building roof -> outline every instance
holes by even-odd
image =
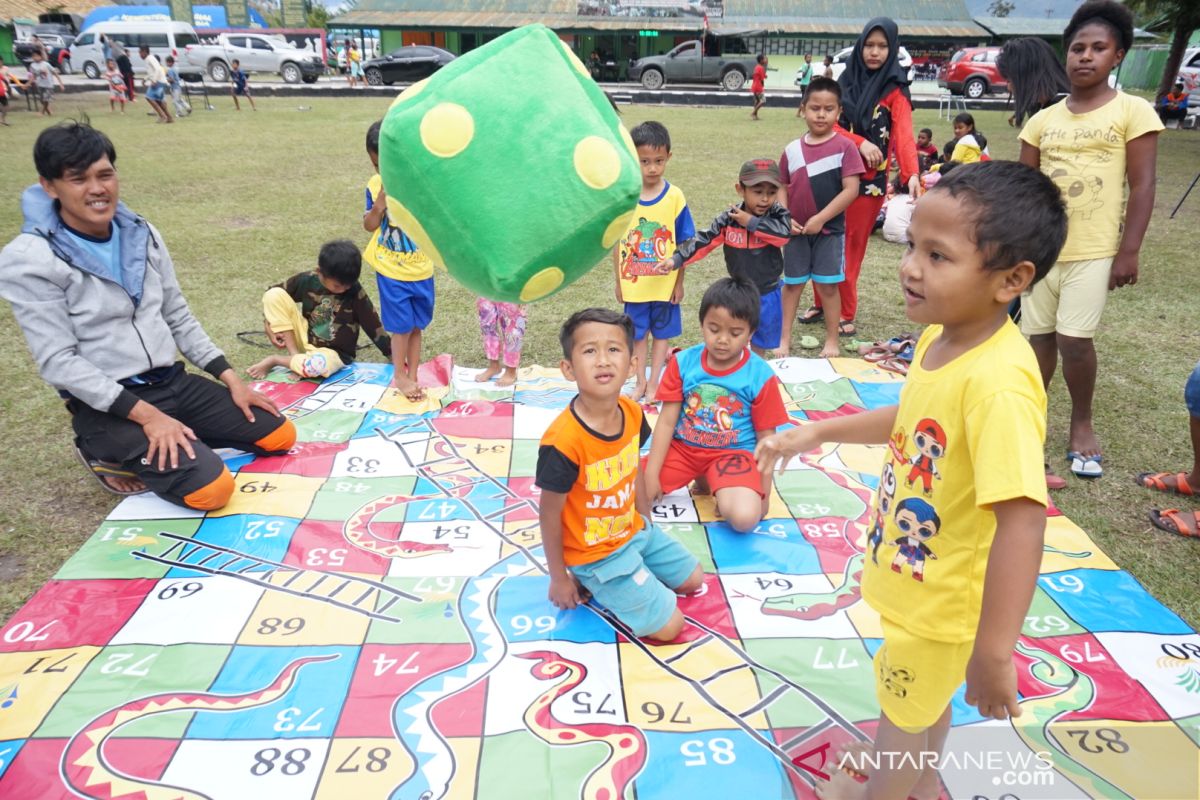
[[[1037,36],[1047,38],[1059,38],[1070,21],[1069,18],[1009,17],[977,17],[973,20],[997,37]],[[1135,39],[1156,38],[1155,35],[1139,28],[1134,28]]]
[[[330,24],[341,27],[477,28],[513,28],[537,22],[559,30],[588,30],[609,31],[651,29],[663,31],[699,31],[703,24],[703,13],[707,12],[711,29],[718,34],[759,32],[858,35],[865,21],[873,17],[887,15],[897,19],[902,35],[929,37],[985,37],[991,34],[972,20],[962,0],[909,0],[899,18],[887,0],[779,0],[706,0],[626,0],[600,3],[595,0],[361,0],[353,10],[333,17]],[[609,14],[611,6],[621,6],[633,13]]]
[[[46,13],[66,13],[84,16],[95,7],[112,4],[113,0],[0,0],[0,20],[6,21],[19,20],[37,21],[39,15]]]

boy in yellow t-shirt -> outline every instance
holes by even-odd
[[[631,398],[638,401],[644,396],[654,398],[670,347],[670,340],[682,333],[680,306],[684,293],[683,268],[673,269],[661,267],[661,262],[671,257],[681,243],[695,236],[695,226],[682,191],[664,179],[665,168],[671,157],[671,144],[668,130],[661,123],[649,121],[635,127],[630,134],[638,153],[643,179],[641,195],[631,224],[614,252],[614,266],[616,274],[616,299],[624,304],[624,311],[634,322],[635,341],[633,354],[639,365]],[[648,383],[643,371],[648,362],[650,366]],[[654,346],[648,347],[650,334],[654,337]]]
[[[369,128],[366,138],[366,149],[376,171],[367,184],[365,198],[364,229],[373,234],[362,257],[376,269],[381,314],[385,330],[392,336],[393,386],[411,401],[420,401],[425,394],[417,381],[423,331],[432,321],[435,299],[433,263],[401,229],[391,224],[387,212],[386,196],[378,170],[381,121],[377,121]]]
[[[1133,43],[1133,18],[1130,9],[1114,0],[1091,0],[1078,8],[1064,32],[1067,74],[1072,88],[1067,98],[1035,114],[1022,130],[1020,162],[1042,170],[1058,185],[1066,199],[1069,218],[1068,238],[1057,263],[1045,279],[1022,297],[1021,329],[1030,339],[1047,387],[1062,356],[1062,370],[1072,402],[1067,458],[1072,473],[1083,479],[1102,476],[1101,447],[1093,428],[1092,405],[1097,368],[1093,339],[1109,291],[1138,282],[1138,254],[1154,207],[1157,136],[1164,127],[1149,102],[1109,87],[1108,78]],[[1123,189],[1129,180],[1128,204]]]
[[[937,798],[940,788],[936,767],[923,753],[940,753],[950,726],[952,697],[966,678],[966,701],[996,720],[1019,715],[1012,652],[1031,601],[1042,555],[1046,499],[1042,457],[1047,401],[1034,353],[1006,314],[1011,302],[1050,270],[1066,237],[1067,217],[1057,186],[1038,171],[1017,163],[992,161],[960,166],[916,203],[899,273],[910,320],[929,325],[918,342],[899,405],[812,423],[760,440],[756,454],[761,471],[828,442],[889,444],[868,544],[862,587],[864,600],[881,615],[884,643],[875,656],[876,692],[882,712],[873,753],[850,747],[841,753],[839,767],[870,776],[864,785],[839,770],[820,797]]]

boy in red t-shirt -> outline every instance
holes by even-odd
[[[768,57],[764,54],[760,54],[756,57],[757,65],[753,73],[751,84],[751,90],[754,100],[754,104],[751,116],[751,119],[758,120],[758,112],[765,102],[765,82],[767,77],[766,73],[768,64]]]
[[[579,393],[543,434],[539,447],[535,482],[541,491],[539,518],[550,581],[549,598],[558,608],[573,609],[590,595],[638,635],[665,642],[677,638],[685,621],[677,607],[676,592],[687,594],[699,589],[704,577],[697,558],[646,518],[648,511],[639,465],[640,449],[651,433],[639,404],[621,394],[623,384],[640,365],[632,355],[634,327],[629,316],[607,309],[591,308],[573,314],[564,324],[559,337],[565,354],[560,366],[565,377],[578,383]]]

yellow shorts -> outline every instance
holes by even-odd
[[[274,286],[264,294],[263,301],[264,316],[272,330],[277,333],[291,331],[297,342],[305,348],[305,352],[293,355],[290,360],[289,367],[294,373],[306,378],[327,377],[345,366],[337,352],[329,348],[318,348],[307,342],[308,326],[296,303],[284,289]]]
[[[938,720],[949,705],[953,696],[965,679],[965,672],[974,642],[948,643],[925,639],[881,618],[884,643],[874,656],[877,697],[882,711],[892,723],[906,732],[917,733],[926,730]]]
[[[1113,257],[1096,259],[1056,262],[1044,278],[1023,294],[1021,304],[1021,330],[1026,336],[1055,333],[1078,338],[1093,338],[1109,293],[1109,281]]]

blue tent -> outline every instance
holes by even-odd
[[[99,7],[91,11],[85,18],[81,30],[85,30],[97,22],[154,19],[171,20],[169,7],[165,5],[122,6]],[[197,29],[220,28],[229,28],[225,7],[221,5],[194,5],[192,25]],[[265,28],[269,26],[259,12],[250,7],[249,12],[251,28]]]

